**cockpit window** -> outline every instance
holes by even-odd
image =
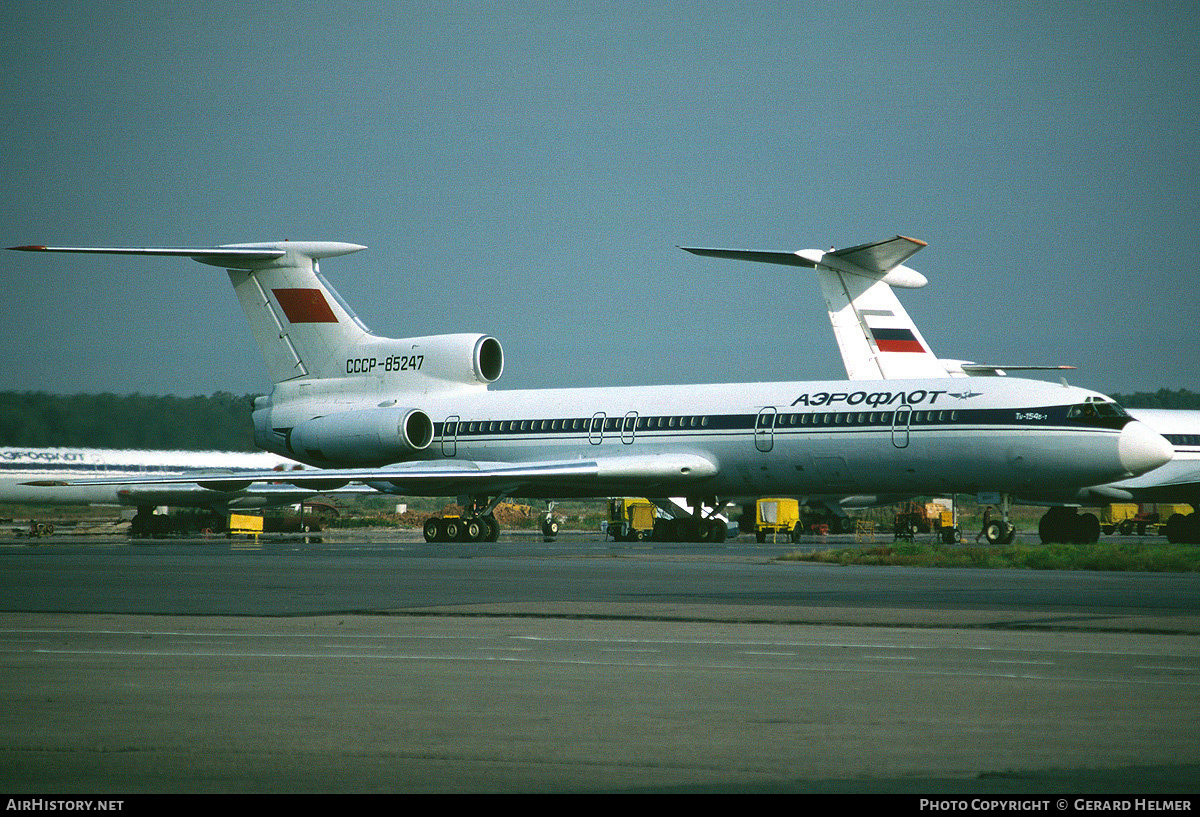
[[[1096,400],[1073,406],[1068,410],[1067,419],[1074,419],[1125,418],[1129,416],[1118,404],[1111,402],[1104,402]]]

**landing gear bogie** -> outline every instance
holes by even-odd
[[[423,536],[426,542],[498,542],[500,531],[499,524],[491,513],[483,515],[464,517],[451,516],[447,517],[432,517],[426,520],[422,529]]]
[[[1097,516],[1091,513],[1077,513],[1074,508],[1062,507],[1052,507],[1043,516],[1039,522],[1039,537],[1042,543],[1088,544],[1098,542],[1103,528]]]

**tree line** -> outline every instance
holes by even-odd
[[[209,396],[178,397],[135,394],[55,395],[42,392],[0,392],[0,446],[255,451],[251,416],[253,396],[217,392]],[[1111,395],[1123,406],[1137,408],[1200,409],[1200,392],[1164,389],[1158,391]]]
[[[192,397],[100,394],[56,395],[43,392],[0,392],[0,446],[33,447],[93,447],[97,448],[254,451],[251,396],[239,396],[224,392]]]
[[[1155,392],[1140,392],[1128,394],[1111,394],[1110,396],[1122,406],[1130,408],[1196,409],[1200,409],[1200,394],[1181,389],[1175,391],[1163,388]]]

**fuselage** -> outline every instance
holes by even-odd
[[[345,467],[357,464],[329,459],[320,449],[296,448],[290,430],[312,418],[342,412],[369,412],[394,406],[419,409],[432,420],[433,436],[427,447],[386,461],[542,462],[578,458],[616,458],[669,452],[698,455],[714,463],[713,473],[702,486],[687,487],[706,496],[776,495],[835,496],[870,494],[995,491],[1068,496],[1084,486],[1140,474],[1170,459],[1167,442],[1094,391],[1022,379],[797,382],[496,391],[481,389],[390,394],[370,390],[367,381],[348,378],[342,389],[321,389],[329,397],[297,399],[295,383],[254,412],[259,446],[318,466]],[[606,483],[560,484],[545,492],[556,497],[612,495],[646,486],[623,477]]]

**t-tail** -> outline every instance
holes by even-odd
[[[927,245],[924,241],[900,236],[881,241],[837,250],[804,250],[789,252],[683,247],[688,251],[699,255],[813,268],[819,280],[835,335],[850,379],[944,378],[952,375],[933,352],[890,287],[918,288],[928,283],[923,275],[903,265],[904,261]]]
[[[429,446],[434,434],[433,420],[417,406],[431,393],[485,389],[503,373],[503,351],[499,341],[487,335],[466,333],[390,339],[372,334],[320,273],[319,260],[365,250],[361,245],[336,242],[283,241],[198,248],[98,248],[27,246],[9,248],[23,251],[188,257],[227,270],[274,385],[271,396],[254,400],[255,439],[261,448],[314,464],[360,459],[363,464],[392,461],[417,454]]]
[[[273,383],[278,384],[351,379],[356,391],[423,391],[462,388],[483,388],[498,379],[503,370],[503,351],[497,339],[477,334],[453,334],[397,339],[373,335],[320,272],[319,259],[346,255],[366,248],[362,245],[338,242],[278,242],[224,245],[206,248],[101,248],[26,246],[9,248],[24,251],[134,255],[180,256],[227,269]]]

